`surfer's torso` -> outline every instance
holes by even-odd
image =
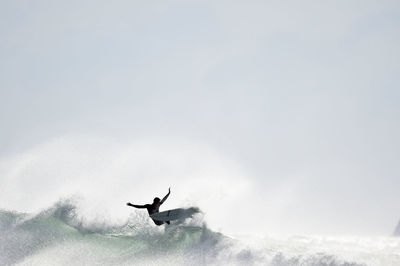
[[[156,213],[157,213],[159,212],[159,208],[161,204],[159,203],[154,203],[152,204],[146,204],[145,206],[149,214],[150,215]]]
[[[161,204],[159,203],[155,203],[151,204],[146,204],[145,207],[147,210],[149,214],[150,215],[156,213],[160,212],[159,211],[159,208]],[[165,222],[159,221],[152,219],[155,224],[157,225],[161,225]]]

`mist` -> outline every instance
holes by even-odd
[[[398,202],[400,143],[399,67],[400,58],[399,5],[398,1],[306,2],[254,1],[244,3],[225,1],[161,1],[150,4],[137,1],[71,1],[67,3],[39,1],[3,1],[0,5],[0,58],[0,208],[37,213],[62,198],[82,197],[87,209],[113,219],[127,217],[131,210],[125,206],[125,202],[148,203],[153,197],[166,195],[169,186],[173,190],[165,207],[199,206],[212,229],[237,234],[290,234],[391,235],[400,217],[400,206]]]

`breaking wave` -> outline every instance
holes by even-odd
[[[68,201],[62,201],[36,215],[31,215],[4,210],[0,211],[0,265],[7,265],[229,265],[314,266],[348,266],[371,265],[383,266],[400,265],[400,240],[396,238],[338,238],[316,237],[294,237],[283,239],[264,238],[255,242],[230,237],[211,230],[198,218],[169,226],[156,227],[149,222],[146,216],[135,213],[123,224],[113,224],[105,222],[90,222],[78,214],[76,205]]]

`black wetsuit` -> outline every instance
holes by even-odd
[[[149,214],[150,215],[156,213],[160,212],[159,211],[159,207],[161,206],[161,203],[154,203],[152,204],[146,204],[145,203],[144,208],[146,208]],[[156,225],[161,225],[165,222],[159,221],[152,219]]]
[[[127,203],[127,205],[132,207],[139,208],[146,208],[150,216],[151,215],[159,212],[159,208],[165,201],[168,197],[170,193],[170,191],[161,201],[157,198],[155,199],[158,199],[158,202],[154,201],[152,204],[138,205]],[[164,224],[164,222],[163,221],[159,221],[152,219],[153,221],[156,225],[160,225]],[[168,222],[167,220],[165,223],[170,224],[169,220]]]

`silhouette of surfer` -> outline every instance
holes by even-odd
[[[138,208],[146,208],[150,216],[151,215],[159,212],[159,208],[165,201],[169,196],[171,191],[170,192],[170,187],[167,195],[161,200],[158,197],[154,198],[153,202],[152,204],[138,205],[133,204],[129,202],[128,201],[127,206]],[[161,225],[165,222],[161,221],[159,221],[152,219],[155,224],[157,225]],[[164,223],[170,224],[169,220]]]

